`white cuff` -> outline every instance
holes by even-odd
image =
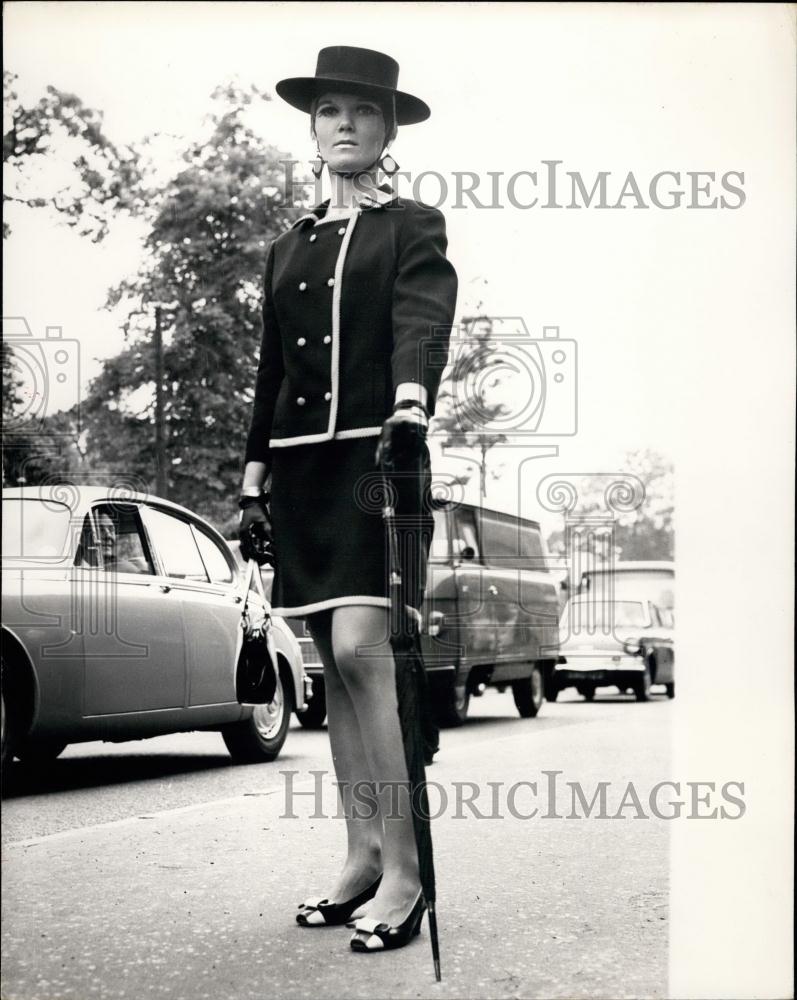
[[[421,383],[405,382],[398,385],[396,389],[394,403],[404,400],[412,400],[420,403],[427,409],[427,390]]]

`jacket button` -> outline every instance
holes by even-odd
[[[306,343],[306,339],[303,337],[299,337],[296,342],[298,346],[303,347]]]
[[[326,392],[324,396],[325,401],[330,401],[332,397],[332,396],[331,392]]]
[[[342,236],[345,235],[346,231],[346,227],[340,227],[337,234]]]
[[[332,339],[330,335],[325,335],[323,339],[323,343],[327,344],[331,343],[331,339]]]
[[[330,277],[327,282],[327,285],[330,287],[334,286],[335,282],[335,281],[334,277]]]
[[[309,242],[315,242],[317,238],[317,234],[313,233],[309,238]]]
[[[305,281],[301,281],[298,287],[300,291],[305,291],[307,287],[307,283]]]
[[[301,406],[305,406],[306,401],[305,397],[299,396],[301,397],[297,397],[296,401],[297,405]]]

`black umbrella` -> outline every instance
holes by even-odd
[[[385,500],[382,515],[386,530],[391,608],[391,644],[395,663],[397,702],[407,767],[420,879],[428,910],[430,935],[436,981],[441,979],[436,911],[436,892],[431,831],[426,782],[425,763],[431,743],[435,741],[420,641],[420,617],[408,613],[407,606],[418,609],[422,593],[425,559],[432,531],[431,514],[424,514],[424,494],[428,489],[428,479],[415,447],[411,446],[407,451],[397,451],[395,447],[380,449],[380,462]],[[428,471],[428,451],[425,464]],[[396,506],[401,508],[398,518]]]

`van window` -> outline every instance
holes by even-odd
[[[453,542],[454,556],[458,558],[466,547],[472,548],[475,554],[474,561],[478,561],[480,557],[480,548],[474,512],[471,508],[461,507],[454,510],[454,537]]]
[[[481,525],[482,549],[485,560],[497,567],[547,571],[546,563],[539,528],[518,518],[489,511],[482,512]]]
[[[434,529],[429,556],[430,559],[439,560],[447,560],[449,556],[448,539],[448,520],[446,511],[442,509],[438,509],[433,512],[434,522]]]

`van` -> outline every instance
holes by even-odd
[[[463,503],[435,510],[435,529],[429,561],[423,615],[422,647],[435,711],[441,726],[459,726],[466,720],[471,696],[481,695],[486,688],[511,689],[516,707],[521,717],[536,717],[554,668],[559,659],[559,580],[550,570],[548,557],[538,522]]]

